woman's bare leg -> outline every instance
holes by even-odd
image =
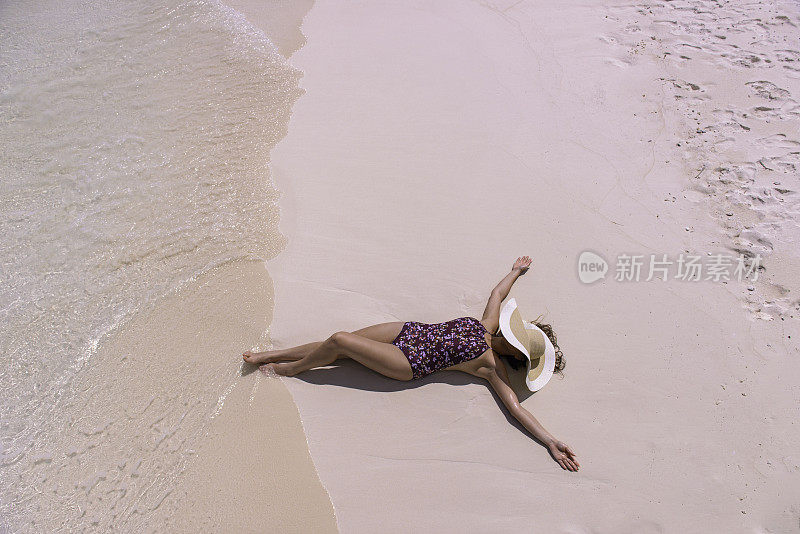
[[[243,354],[243,358],[245,362],[253,364],[259,364],[276,362],[281,361],[295,361],[301,359],[309,354],[320,346],[323,342],[313,342],[295,347],[284,349],[261,352],[254,352],[248,351]]]
[[[298,361],[264,364],[275,370],[276,373],[287,376],[292,376],[304,371],[333,363],[338,357],[348,357],[385,376],[399,380],[411,380],[413,376],[410,363],[402,351],[396,346],[388,342],[378,341],[351,332],[336,332],[308,355]],[[380,328],[379,335],[384,339],[389,330]],[[374,329],[370,334],[376,334]]]
[[[245,362],[253,364],[259,364],[272,363],[284,361],[296,361],[302,359],[321,346],[323,342],[314,342],[290,348],[256,353],[248,351],[243,354],[243,358]],[[369,326],[353,332],[353,333],[369,339],[386,343],[391,343],[397,336],[400,332],[404,324],[403,322],[389,322]],[[348,357],[341,354],[339,357]]]
[[[401,321],[394,321],[396,322],[391,322],[376,324],[354,331],[353,333],[372,340],[386,343],[390,343],[395,340],[401,331],[405,323]]]

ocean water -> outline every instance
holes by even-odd
[[[62,452],[46,446],[69,432],[82,405],[79,376],[90,366],[99,342],[133,316],[202,272],[238,259],[270,258],[283,248],[285,239],[277,230],[279,194],[269,179],[269,151],[285,134],[292,103],[300,96],[299,73],[282,58],[266,36],[225,5],[215,1],[46,0],[38,2],[8,0],[0,4],[0,362],[0,529],[44,531],[47,523],[31,524],[47,501],[70,503],[69,492],[89,492],[98,481],[86,481],[71,488],[55,487]],[[78,510],[59,515],[60,529],[91,528]],[[116,527],[127,524],[122,514]]]

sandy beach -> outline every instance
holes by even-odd
[[[282,195],[280,228],[289,245],[267,265],[275,281],[276,309],[270,333],[278,348],[375,323],[400,320],[439,322],[461,315],[480,316],[489,292],[519,254],[532,255],[535,267],[515,284],[512,296],[556,327],[567,361],[565,375],[522,402],[553,434],[573,445],[583,466],[578,474],[562,472],[545,451],[511,423],[486,385],[451,372],[403,385],[352,364],[326,368],[283,379],[298,405],[318,472],[331,497],[341,531],[518,531],[523,524],[542,532],[780,532],[795,529],[798,521],[797,392],[797,286],[797,175],[793,166],[765,177],[772,157],[791,162],[798,124],[791,97],[800,91],[793,62],[798,11],[792,4],[676,2],[630,4],[501,2],[381,3],[346,5],[317,0],[302,24],[307,43],[291,57],[306,92],[294,106],[288,134],[273,151],[271,169]],[[620,255],[658,256],[736,254],[738,250],[764,256],[758,280],[698,281],[671,279],[615,281],[614,260]],[[611,263],[607,279],[589,286],[578,281],[577,260],[585,249],[599,253]],[[752,88],[761,79],[779,88],[780,101]],[[750,183],[726,182],[723,175],[753,168]],[[745,60],[756,50],[765,55],[761,62]]]
[[[0,292],[0,310],[6,320],[0,384],[14,394],[0,406],[0,532],[548,532],[571,533],[795,532],[800,521],[799,387],[800,271],[800,6],[788,1],[559,2],[508,1],[368,2],[234,0],[158,6],[102,4],[119,21],[108,34],[95,14],[77,55],[52,59],[59,69],[44,75],[37,54],[11,73],[35,18],[13,1],[4,8],[20,25],[0,38],[13,60],[0,65],[9,82],[0,88],[0,147],[14,147],[3,173],[22,179],[0,186],[1,229],[12,245],[1,249],[3,277],[21,292]],[[510,292],[524,310],[554,326],[567,366],[535,395],[526,390],[520,373],[511,373],[519,400],[552,434],[573,446],[582,467],[577,473],[564,471],[506,410],[486,383],[465,373],[441,372],[410,383],[392,380],[349,360],[289,377],[268,377],[240,361],[243,350],[291,347],[376,323],[395,321],[441,322],[466,315],[480,318],[491,290],[521,254],[534,260]],[[69,52],[69,28],[48,41]],[[590,261],[605,267],[598,279],[586,279]],[[89,72],[80,65],[93,53],[100,59]],[[120,53],[115,42],[129,43],[138,54]],[[33,215],[64,205],[50,220]],[[88,75],[100,85],[86,91]]]
[[[39,512],[29,530],[54,532],[65,527],[109,532],[121,524],[126,531],[213,532],[265,532],[265,526],[280,532],[336,532],[336,522],[329,498],[314,469],[297,409],[287,389],[277,380],[243,368],[237,360],[239,346],[258,346],[272,312],[272,283],[261,261],[232,264],[210,272],[136,317],[103,343],[75,387],[82,392],[83,407],[72,423],[54,442],[37,444],[50,454],[37,461],[27,475],[54,485],[53,498],[39,504]],[[51,464],[60,466],[53,473]]]
[[[295,3],[264,11],[284,34],[280,50],[236,10],[217,2],[96,2],[91,5],[67,1],[29,5],[13,1],[2,5],[0,139],[2,182],[0,186],[1,329],[0,474],[0,532],[336,532],[333,506],[315,470],[298,411],[285,385],[242,364],[242,351],[271,345],[267,333],[274,307],[273,286],[263,260],[280,252],[286,240],[276,229],[279,193],[269,180],[269,150],[285,133],[292,103],[302,92],[296,85],[301,73],[287,64],[285,56],[302,43]]]

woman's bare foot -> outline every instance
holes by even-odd
[[[243,354],[243,358],[245,362],[256,365],[258,364],[269,363],[274,361],[274,353],[279,352],[280,351],[273,351],[257,352],[247,351]]]

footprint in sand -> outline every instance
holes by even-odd
[[[621,68],[637,68],[645,50],[662,60],[665,112],[675,113],[683,135],[673,146],[691,174],[686,196],[702,196],[727,239],[728,248],[750,260],[760,253],[763,259],[776,252],[792,254],[800,235],[800,150],[800,106],[792,93],[791,79],[800,78],[800,51],[794,48],[800,16],[796,3],[782,0],[767,4],[756,3],[712,5],[696,0],[675,0],[650,6],[639,4],[606,7],[607,30],[599,40],[608,50],[606,61]],[[742,304],[753,312],[753,317],[770,318],[784,315],[797,307],[790,299],[789,283],[773,280],[748,288],[742,285]],[[725,80],[719,86],[708,80]],[[786,293],[771,288],[787,287]]]

